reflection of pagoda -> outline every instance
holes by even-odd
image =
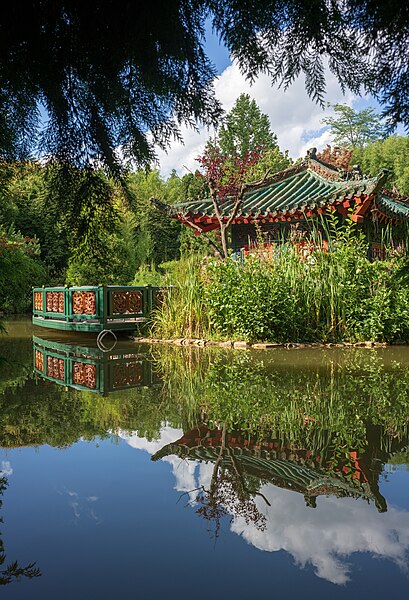
[[[209,430],[206,424],[185,433],[181,438],[165,446],[151,457],[154,462],[168,455],[173,455],[189,460],[215,463],[219,460],[221,468],[229,469],[232,456],[242,475],[257,479],[262,483],[268,482],[280,487],[303,494],[307,505],[316,508],[316,497],[322,495],[333,495],[340,497],[362,498],[375,504],[379,512],[385,512],[387,508],[386,501],[379,491],[378,480],[382,464],[379,460],[375,461],[377,466],[376,473],[371,469],[373,461],[368,460],[366,454],[361,457],[355,452],[351,452],[335,465],[326,461],[324,457],[305,449],[297,449],[277,439],[252,440],[249,436],[239,432],[226,433],[226,444],[227,452],[222,452],[222,429]]]

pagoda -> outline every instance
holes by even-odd
[[[287,238],[292,230],[296,229],[299,236],[308,236],[312,229],[312,222],[322,228],[325,240],[325,217],[331,212],[336,214],[341,221],[349,215],[352,221],[361,224],[371,250],[372,258],[382,258],[383,246],[387,230],[392,233],[392,238],[396,242],[403,240],[409,219],[409,199],[385,188],[388,172],[384,169],[377,176],[368,178],[362,175],[359,169],[350,167],[348,163],[351,157],[351,151],[327,148],[319,155],[313,147],[304,160],[257,183],[247,187],[231,228],[231,245],[233,252],[245,251],[259,242],[261,233],[265,245],[273,245]],[[187,226],[194,228],[197,235],[219,229],[220,225],[212,199],[190,199],[180,204],[168,205],[153,199],[156,207]],[[235,198],[227,198],[220,206],[220,212],[227,222],[235,202]]]

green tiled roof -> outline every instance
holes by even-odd
[[[316,160],[308,159],[302,163],[276,174],[261,185],[251,188],[245,193],[242,205],[239,210],[238,216],[245,217],[253,217],[274,216],[280,213],[292,213],[321,207],[347,199],[376,193],[382,186],[386,178],[387,173],[383,172],[376,177],[367,179],[342,179],[341,173]],[[166,211],[171,216],[214,216],[214,210],[211,198],[203,200],[192,200],[187,202],[166,207]],[[228,198],[221,206],[222,214],[229,215],[234,203],[234,198]]]
[[[342,472],[338,477],[328,473],[323,469],[315,469],[289,460],[259,456],[252,450],[229,447],[229,452],[233,454],[241,472],[263,480],[269,481],[275,485],[309,495],[332,494],[339,496],[361,497],[376,501],[368,484],[364,484],[342,477]],[[187,447],[176,442],[167,445],[151,457],[151,460],[156,461],[166,456],[175,455],[183,459],[216,463],[219,457],[221,447],[207,447],[203,446]],[[227,468],[231,466],[230,458],[224,454],[221,461],[221,467]]]
[[[392,198],[384,193],[380,192],[376,197],[375,206],[383,213],[393,218],[409,218],[409,203],[404,202],[396,198]]]

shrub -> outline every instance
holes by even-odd
[[[367,258],[364,245],[355,240],[343,244],[328,253],[318,250],[312,252],[306,261],[302,259],[294,245],[289,244],[280,248],[275,259],[270,263],[256,255],[241,263],[231,259],[224,262],[214,262],[209,265],[204,286],[205,301],[210,323],[223,336],[240,336],[250,340],[282,341],[341,341],[384,340],[409,339],[409,288],[401,283],[398,274],[402,258],[396,257],[384,262],[371,263]]]
[[[31,306],[31,291],[33,286],[39,286],[45,283],[46,274],[45,269],[36,258],[39,252],[38,242],[35,239],[25,238],[19,234],[12,231],[5,232],[0,230],[0,311],[11,313],[20,313],[29,310]]]
[[[207,263],[197,258],[178,262],[173,272],[174,291],[155,316],[155,332],[166,337],[219,337],[263,341],[287,342],[308,341],[332,342],[347,341],[382,341],[409,340],[409,259],[390,251],[386,261],[372,262],[367,257],[367,245],[351,220],[340,226],[330,220],[328,236],[330,252],[325,252],[318,232],[314,232],[315,244],[310,247],[307,257],[303,254],[299,239],[291,239],[276,247],[274,259],[269,261],[257,250],[242,262],[231,258],[224,260],[208,259]]]

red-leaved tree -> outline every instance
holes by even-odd
[[[208,142],[202,155],[196,159],[199,163],[203,171],[199,176],[204,177],[208,186],[216,217],[219,223],[223,257],[228,258],[227,232],[238,213],[247,189],[264,183],[268,173],[268,171],[261,180],[249,182],[254,167],[261,159],[264,153],[260,150],[247,151],[243,156],[235,155],[227,155],[222,152],[218,144],[214,142]]]

